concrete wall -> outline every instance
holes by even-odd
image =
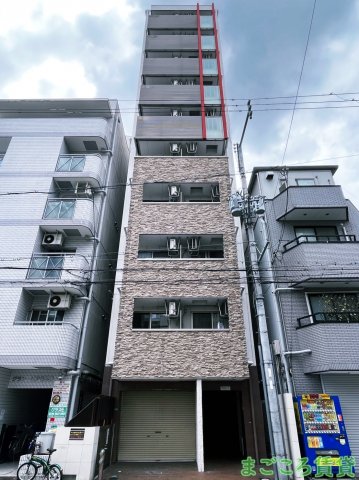
[[[232,217],[228,214],[227,197],[230,193],[227,158],[180,157],[160,158],[137,157],[135,163],[130,212],[130,220],[127,239],[124,280],[117,333],[113,377],[120,379],[163,378],[220,378],[243,378],[248,376],[246,344],[240,293],[234,229]],[[227,297],[229,309],[229,331],[217,330],[207,332],[195,331],[132,331],[134,297],[172,297]],[[196,260],[145,262],[137,259],[139,234],[163,234],[179,233],[196,234],[224,234],[224,260]],[[177,182],[181,180],[200,182],[212,177],[220,183],[221,202],[206,204],[177,203],[151,204],[142,202],[142,186],[144,182],[159,181]]]

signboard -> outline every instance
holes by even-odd
[[[50,406],[48,412],[48,417],[53,417],[62,418],[66,417],[67,410],[67,406]]]
[[[84,440],[85,432],[85,428],[71,428],[70,431],[69,440]]]
[[[48,412],[47,419],[46,431],[56,431],[57,427],[62,426],[65,424],[68,408],[71,384],[71,377],[58,378],[54,383]]]

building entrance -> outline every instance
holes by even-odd
[[[44,431],[46,426],[47,414],[51,397],[52,389],[8,389],[6,397],[8,402],[6,406],[4,418],[5,422],[0,427],[0,461],[13,461],[18,459],[20,455],[27,452],[28,445],[35,432]]]
[[[237,391],[203,391],[203,424],[204,446],[204,457],[205,461],[238,461],[243,457],[244,443],[244,438],[241,399],[241,392]]]

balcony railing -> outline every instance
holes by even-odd
[[[89,263],[86,257],[82,255],[63,253],[54,253],[52,254],[34,254],[30,262],[26,278],[29,280],[43,280],[45,279],[51,282],[53,280],[57,281],[61,278],[61,282],[68,283],[82,281],[80,282],[87,281],[89,274]]]
[[[300,235],[293,240],[287,243],[283,247],[285,251],[287,251],[303,243],[325,243],[356,242],[356,235],[337,235],[333,236],[323,235]]]
[[[298,328],[300,328],[315,324],[336,323],[359,323],[359,311],[339,311],[335,312],[319,312],[314,314],[301,317],[297,319],[298,324]]]
[[[76,204],[76,200],[73,199],[69,200],[48,200],[44,212],[43,219],[69,219],[73,218]]]
[[[86,158],[84,155],[60,155],[56,167],[56,171],[61,172],[82,172],[84,169]]]
[[[64,256],[60,255],[48,255],[46,256],[41,255],[37,256],[34,256],[31,261],[27,276],[28,279],[56,279],[60,278],[63,266]]]

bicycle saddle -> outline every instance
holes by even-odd
[[[51,454],[57,450],[58,449],[48,449],[46,450],[50,453],[48,454]]]

